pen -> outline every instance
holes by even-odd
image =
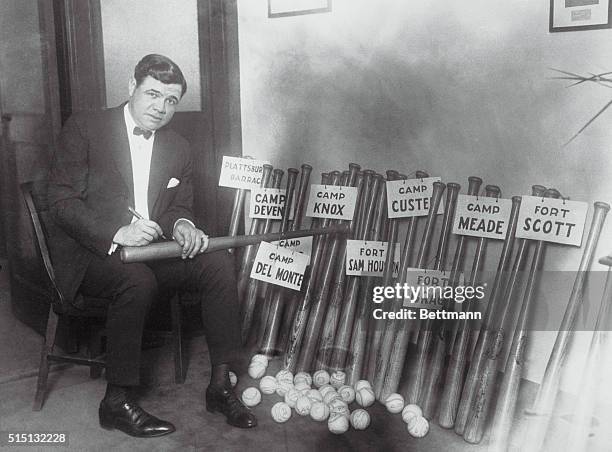
[[[135,210],[135,209],[130,206],[128,206],[128,209],[130,213],[138,219],[142,220],[144,217],[136,211]],[[161,238],[165,240],[168,240],[166,236],[162,233]]]

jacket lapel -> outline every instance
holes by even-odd
[[[109,146],[117,169],[121,176],[130,196],[130,205],[134,204],[134,195],[131,157],[123,110],[125,103],[120,106],[113,109],[112,114],[109,133],[103,134],[109,141]]]
[[[164,184],[168,182],[170,172],[171,158],[171,147],[164,129],[161,129],[155,132],[153,147],[149,178],[148,195],[148,204],[151,217],[156,210],[158,201],[162,191],[165,187]]]

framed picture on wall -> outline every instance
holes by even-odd
[[[571,31],[595,29],[610,28],[611,24],[611,19],[610,0],[550,0],[550,17],[549,32]]]
[[[332,0],[268,0],[268,18],[275,18],[320,13],[331,12],[331,4]]]

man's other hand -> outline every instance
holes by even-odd
[[[159,238],[163,233],[161,227],[154,221],[144,219],[140,219],[128,225],[122,226],[116,233],[113,239],[113,243],[124,246],[144,246]]]
[[[173,236],[174,240],[182,247],[182,258],[184,259],[188,257],[191,259],[198,253],[202,253],[207,249],[209,240],[208,236],[201,230],[194,227],[189,221],[183,220],[178,220],[174,227]]]

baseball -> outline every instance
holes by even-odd
[[[326,397],[324,396],[329,392],[335,392],[335,390],[331,385],[327,384],[322,386],[318,388],[318,390],[322,397]]]
[[[330,401],[328,405],[330,409],[330,413],[335,414],[333,413],[342,414],[348,416],[350,415],[350,411],[346,402],[345,402],[340,398],[339,397]]]
[[[356,382],[354,386],[355,391],[359,391],[361,389],[365,387],[372,389],[372,387],[370,383],[366,380],[360,380]]]
[[[291,409],[286,403],[282,402],[278,402],[271,408],[271,413],[274,420],[278,423],[283,423],[290,419],[291,415]]]
[[[319,370],[314,373],[313,377],[313,381],[315,385],[315,386],[320,387],[329,383],[330,381],[330,377],[328,372],[324,370]]]
[[[252,361],[249,365],[248,369],[248,373],[250,377],[254,379],[258,379],[264,376],[267,367],[260,362],[258,361]]]
[[[310,412],[310,416],[313,420],[321,422],[328,418],[330,412],[328,406],[322,402],[314,401],[311,406]]]
[[[356,392],[355,391],[352,387],[347,385],[344,385],[339,388],[338,389],[338,393],[347,404],[348,404],[352,403],[355,399]]]
[[[314,401],[318,401],[322,402],[323,400],[321,393],[316,389],[310,389],[306,394],[306,396],[314,402]]]
[[[408,424],[410,420],[414,417],[419,417],[423,414],[421,409],[418,405],[414,404],[408,404],[403,408],[402,413],[402,418],[405,423]]]
[[[400,413],[404,407],[404,398],[400,394],[396,393],[391,393],[385,400],[385,405],[387,409],[390,413],[395,414]]]
[[[237,376],[234,372],[230,371],[229,372],[229,379],[232,387],[235,387],[237,383]]]
[[[328,420],[328,427],[330,431],[335,434],[340,434],[344,433],[348,430],[349,426],[349,419],[347,415],[335,413],[331,414]]]
[[[355,430],[365,430],[370,424],[370,416],[366,410],[362,409],[357,409],[351,413],[350,418],[350,422]]]
[[[285,393],[284,399],[285,403],[291,407],[291,408],[295,408],[296,404],[297,401],[300,396],[300,393],[296,390],[292,388]]]
[[[323,400],[328,406],[333,400],[338,399],[342,401],[342,400],[341,396],[335,391],[329,391],[323,396]]]
[[[251,360],[251,363],[256,362],[258,362],[262,364],[266,367],[267,367],[269,362],[267,356],[262,354],[257,354],[253,356]]]
[[[262,396],[260,392],[257,388],[253,387],[248,387],[243,391],[242,396],[242,400],[246,406],[251,407],[258,405],[261,401]]]
[[[295,406],[295,409],[298,414],[302,416],[305,416],[309,414],[311,409],[312,404],[311,400],[307,397],[306,396],[302,396],[297,399]]]
[[[277,382],[275,378],[276,377],[271,376],[267,375],[269,376],[264,376],[260,381],[259,385],[262,393],[268,395],[272,394],[276,391],[277,387]]]
[[[346,376],[345,372],[341,371],[334,371],[330,378],[330,383],[333,387],[337,389],[345,384]]]
[[[298,372],[294,377],[294,383],[297,387],[297,385],[300,381],[304,381],[309,386],[313,385],[312,384],[312,378],[309,373],[305,372]]]
[[[276,393],[283,398],[289,390],[294,388],[292,384],[287,382],[288,381],[277,381]]]
[[[359,405],[363,407],[368,407],[374,403],[375,399],[374,392],[373,394],[372,388],[364,387],[357,391],[356,392],[356,400]]]
[[[295,389],[301,392],[304,391],[304,393],[312,388],[308,385],[306,381],[302,380],[298,380],[297,383],[294,384]]]
[[[429,424],[426,418],[419,416],[414,416],[409,422],[407,426],[408,433],[414,437],[419,438],[424,437],[428,433],[429,429]]]
[[[279,383],[284,382],[286,382],[292,385],[293,385],[293,373],[287,370],[281,370],[276,374],[276,378]]]

